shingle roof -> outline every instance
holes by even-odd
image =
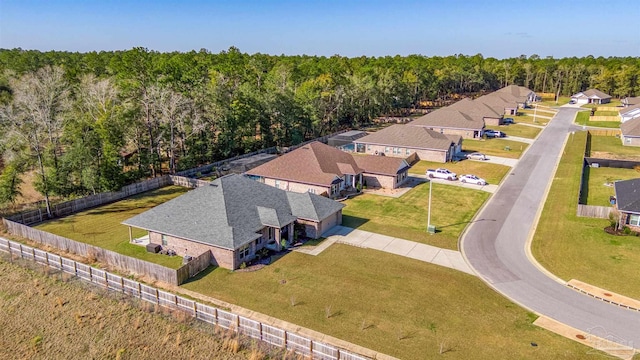
[[[605,99],[611,98],[611,96],[599,90],[595,89],[588,89],[588,90],[581,92],[577,93],[571,97],[581,97],[581,95],[583,95],[588,98],[592,98]]]
[[[533,91],[528,88],[522,86],[514,85],[510,85],[498,90],[494,93],[498,93],[504,95],[508,98],[512,98],[518,102],[524,102],[528,100],[530,95]]]
[[[336,179],[336,177],[342,177],[346,174],[353,175],[360,174],[363,170],[359,168],[351,155],[333,147],[324,144],[319,142],[312,142],[255,168],[247,172],[248,175],[277,179],[324,186],[330,186]]]
[[[398,124],[383,129],[359,139],[355,141],[356,143],[413,148],[446,151],[449,149],[452,143],[458,143],[462,137],[455,135],[445,135],[423,127]]]
[[[624,123],[620,124],[620,128],[622,133],[624,136],[633,137],[640,137],[640,117],[639,117],[624,122]]]
[[[481,130],[484,126],[484,121],[481,116],[472,116],[466,113],[460,111],[455,108],[448,107],[444,107],[427,114],[407,124],[411,126],[436,127],[441,127],[461,129]]]
[[[365,173],[384,175],[394,176],[404,171],[409,168],[408,163],[402,158],[382,156],[368,155],[362,155],[354,154],[353,156],[359,167],[363,169]]]
[[[200,187],[140,214],[124,221],[123,224],[185,239],[210,244],[222,248],[234,250],[260,237],[258,233],[264,226],[281,227],[294,221],[298,218],[320,221],[343,208],[344,204],[313,194],[299,194],[291,193],[263,184],[240,175],[232,174],[217,179],[208,186]]]
[[[621,100],[622,104],[626,105],[627,106],[632,105],[636,105],[640,104],[640,96],[636,97],[627,97]]]
[[[620,115],[634,114],[638,112],[640,108],[640,102],[639,104],[633,105],[623,108],[620,109],[619,112]]]
[[[618,181],[614,183],[615,194],[617,207],[620,211],[627,212],[640,213],[640,178],[630,180]]]
[[[511,99],[504,95],[496,92],[481,96],[473,101],[475,101],[484,103],[491,107],[496,111],[504,113],[505,108],[516,108],[518,107],[516,99]]]
[[[454,109],[467,114],[473,117],[475,116],[478,117],[483,118],[487,117],[492,118],[501,118],[504,114],[504,109],[502,108],[498,109],[489,105],[481,100],[472,100],[469,98],[465,98],[447,107],[449,109]]]

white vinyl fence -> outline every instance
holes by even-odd
[[[230,329],[242,335],[293,351],[311,359],[326,360],[368,360],[369,358],[326,344],[309,339],[303,336],[256,321],[242,316],[191,300],[127,278],[51,253],[0,237],[0,251],[50,267],[75,276],[82,280],[110,290],[120,292],[163,307],[184,311],[199,320],[226,329]]]

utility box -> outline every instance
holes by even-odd
[[[437,233],[436,232],[436,226],[434,225],[428,225],[428,233],[433,234]]]
[[[160,252],[161,248],[161,245],[157,244],[150,243],[146,245],[146,250],[149,252],[156,253]]]

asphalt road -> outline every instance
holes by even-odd
[[[530,147],[502,184],[464,235],[461,248],[463,254],[477,274],[498,292],[529,310],[556,320],[580,330],[640,349],[640,312],[619,308],[576,292],[548,276],[531,262],[526,253],[528,236],[533,226],[538,209],[542,206],[546,189],[553,177],[556,163],[561,155],[567,134],[581,129],[571,124],[577,109],[562,108]]]

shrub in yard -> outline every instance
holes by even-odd
[[[242,262],[239,267],[241,269],[245,269],[247,266],[246,262]]]
[[[628,226],[625,226],[623,229],[624,234],[626,235],[630,235],[632,231],[631,230]]]

